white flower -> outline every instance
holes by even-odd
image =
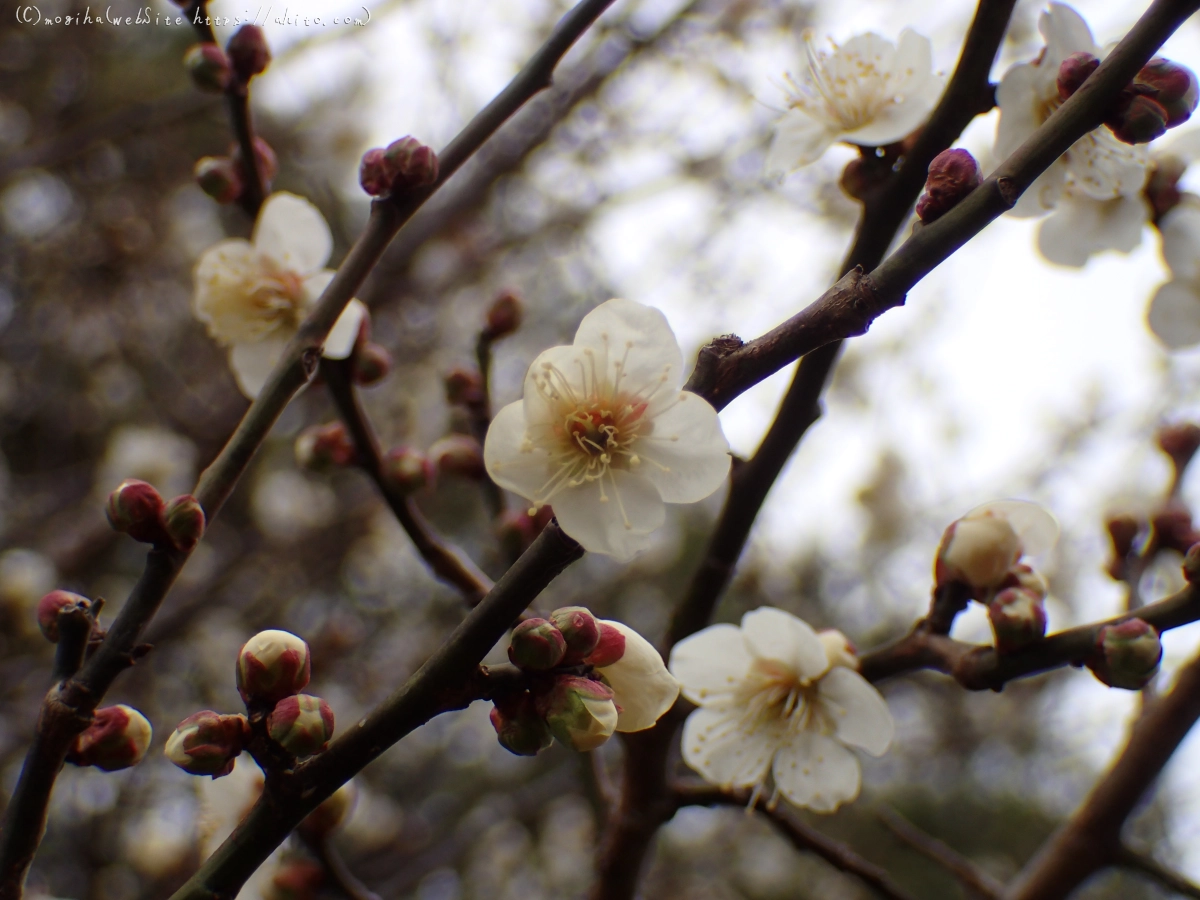
[[[1050,550],[1057,540],[1059,530],[1058,523],[1048,511],[1036,503],[1019,500],[998,500],[976,507],[950,525],[944,532],[935,563],[935,580],[940,584],[953,580],[961,581],[981,590],[994,589],[1006,580],[1012,567],[1024,556],[1037,556]]]
[[[637,632],[620,622],[600,619],[602,624],[616,628],[625,638],[624,653],[621,658],[609,666],[597,667],[596,672],[612,690],[619,713],[615,730],[619,732],[636,732],[652,727],[673,705],[679,693],[679,682],[671,675],[655,647]]]
[[[1147,318],[1150,329],[1167,348],[1172,350],[1187,347],[1200,343],[1200,207],[1186,199],[1167,213],[1160,222],[1163,255],[1173,279],[1159,288],[1150,302]]]
[[[1052,263],[1073,268],[1082,268],[1093,254],[1109,250],[1128,253],[1140,244],[1144,226],[1150,221],[1150,206],[1140,193],[1103,200],[1094,199],[1068,185],[1057,209],[1041,223],[1038,233],[1038,247],[1043,256]]]
[[[484,457],[488,473],[497,484],[530,500],[536,509],[550,503],[563,530],[588,550],[628,560],[636,554],[665,519],[664,503],[694,503],[710,495],[724,482],[730,466],[728,446],[713,407],[701,397],[682,390],[682,354],[664,315],[656,309],[616,298],[600,305],[582,320],[573,345],[549,348],[536,358],[526,374],[523,399],[505,407],[495,416],[485,440]]]
[[[1043,52],[1032,62],[1013,65],[1003,77],[997,89],[996,98],[1000,113],[995,148],[997,158],[1006,159],[1061,105],[1057,85],[1059,67],[1065,58],[1076,52],[1087,52],[1099,57],[1102,53],[1095,43],[1087,24],[1073,8],[1060,3],[1051,3],[1039,20],[1039,29],[1047,42]],[[1136,196],[1141,190],[1146,179],[1148,154],[1145,146],[1132,146],[1119,142],[1106,127],[1100,127],[1085,135],[1038,177],[1024,193],[1012,211],[1013,215],[1025,217],[1042,215],[1055,208],[1069,187],[1075,196],[1101,200]]]
[[[324,267],[332,250],[332,235],[318,210],[308,201],[291,193],[280,192],[272,194],[262,205],[251,240],[227,239],[206,250],[195,267],[193,311],[215,340],[229,347],[229,362],[241,391],[252,399],[258,395],[286,345],[335,274]],[[324,356],[335,359],[347,358],[353,348],[366,307],[353,299],[334,325],[324,344]]]
[[[763,787],[770,773],[776,790],[794,804],[824,813],[858,797],[861,767],[850,747],[857,747],[876,757],[885,753],[891,742],[895,727],[883,697],[860,675],[846,666],[832,665],[823,641],[805,622],[781,610],[765,607],[745,614],[740,628],[726,624],[712,626],[678,643],[671,653],[670,670],[680,680],[684,697],[700,706],[685,722],[682,745],[684,761],[710,782],[726,788]]]
[[[800,80],[786,74],[787,111],[779,121],[767,159],[768,173],[786,172],[815,161],[838,140],[862,146],[878,146],[893,143],[907,136],[925,120],[941,93],[941,80],[933,74],[931,47],[928,39],[907,28],[901,33],[897,46],[872,32],[853,37],[842,46],[832,43],[833,55],[822,54],[815,48],[813,33],[807,29],[803,36],[808,64]]]

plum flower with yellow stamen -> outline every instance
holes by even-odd
[[[826,814],[857,797],[860,787],[860,765],[852,746],[879,757],[889,748],[894,732],[894,723],[882,695],[856,671],[829,656],[830,645],[805,622],[781,610],[764,607],[743,615],[740,628],[727,624],[714,625],[678,643],[671,653],[669,669],[680,682],[683,696],[699,706],[685,722],[682,743],[684,761],[708,781],[724,788],[754,788],[757,797],[771,779],[773,790],[795,804]]]
[[[786,74],[787,110],[779,121],[767,159],[767,170],[771,173],[785,172],[816,161],[828,148],[838,141],[864,146],[880,146],[900,141],[924,122],[941,93],[941,80],[932,72],[932,54],[929,39],[906,28],[895,45],[873,32],[855,36],[842,45],[832,44],[832,55],[817,50],[811,29],[804,32],[807,66],[800,78]]]
[[[252,400],[259,394],[285,347],[333,277],[333,271],[323,268],[333,249],[332,235],[320,212],[304,198],[285,192],[276,192],[267,199],[260,210],[251,241],[238,238],[222,241],[205,251],[195,267],[194,313],[215,340],[229,348],[229,363],[241,391]],[[351,353],[366,311],[361,301],[352,299],[326,338],[322,354],[331,359],[344,359]]]
[[[483,451],[487,472],[497,484],[531,501],[531,513],[550,504],[563,530],[588,550],[628,560],[646,545],[646,537],[665,522],[664,503],[692,503],[708,497],[722,485],[730,468],[729,448],[712,405],[697,395],[682,390],[682,353],[665,317],[657,309],[615,298],[597,307],[582,320],[572,345],[549,348],[535,359],[525,378],[523,399],[501,409],[490,426]]]

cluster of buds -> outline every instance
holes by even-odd
[[[508,653],[510,661],[524,673],[523,688],[498,698],[490,717],[501,745],[516,755],[535,755],[555,740],[577,751],[589,751],[605,743],[615,731],[636,731],[650,727],[673,704],[679,689],[657,652],[644,638],[619,623],[599,620],[583,607],[566,607],[554,611],[546,618],[531,618],[519,624],[512,632]]]
[[[1147,143],[1188,120],[1195,109],[1200,96],[1196,76],[1187,68],[1164,58],[1158,57],[1149,61],[1120,93],[1103,121],[1120,141],[1130,144]],[[1064,101],[1073,94],[1099,66],[1099,60],[1091,53],[1079,52],[1067,57],[1060,66],[1057,81],[1058,95]]]
[[[1052,516],[1038,505],[1023,501],[997,501],[977,508],[953,523],[944,532],[935,563],[936,590],[956,591],[987,606],[998,652],[1012,652],[1042,638],[1046,629],[1045,601],[1047,590],[1046,580],[1029,565],[1021,562],[1022,556],[1048,551],[1057,539],[1058,527]]]
[[[947,149],[938,154],[929,165],[924,191],[917,202],[915,212],[922,222],[929,223],[939,218],[955,206],[982,183],[982,175],[976,160],[968,151],[961,149]]]
[[[383,197],[403,194],[413,189],[433,184],[437,180],[439,168],[437,156],[432,149],[411,136],[407,136],[393,142],[385,148],[373,148],[364,154],[360,167],[360,183],[366,193],[374,197]]]
[[[317,472],[327,472],[337,468],[353,465],[357,459],[357,452],[353,441],[342,422],[336,421],[323,425],[309,427],[300,433],[294,444],[294,451],[297,465],[304,469]]]
[[[217,778],[230,773],[238,756],[245,750],[253,749],[255,740],[267,741],[271,750],[280,749],[291,758],[304,758],[324,750],[333,734],[334,718],[329,705],[320,698],[300,693],[308,684],[311,671],[309,648],[303,640],[287,631],[269,630],[256,634],[239,651],[236,668],[236,683],[249,715],[224,715],[210,711],[201,711],[182,721],[167,741],[166,754],[172,763],[189,773]]]
[[[106,513],[113,530],[128,534],[136,540],[162,548],[171,547],[186,552],[194,548],[203,535],[206,524],[204,511],[193,495],[180,495],[166,502],[152,485],[136,479],[126,479],[108,497]]]
[[[240,198],[244,190],[248,175],[244,158],[239,146],[234,145],[226,156],[208,156],[200,158],[195,165],[193,173],[198,186],[215,201],[222,204],[232,203]],[[267,142],[260,137],[254,137],[253,146],[256,167],[265,190],[269,190],[269,186],[277,174],[279,166],[276,154]]]
[[[93,766],[105,771],[115,771],[131,767],[139,763],[144,757],[152,739],[152,728],[146,717],[126,704],[96,709],[92,722],[75,740],[65,760],[77,766]]]
[[[454,476],[480,480],[486,476],[481,446],[476,438],[465,434],[450,434],[434,442],[426,454],[406,445],[393,448],[386,453],[382,461],[383,476],[402,493],[411,494],[434,484],[438,476]]]
[[[1146,686],[1158,672],[1162,654],[1162,647],[1157,629],[1140,618],[1131,618],[1118,624],[1105,626],[1099,631],[1094,649],[1086,661],[1088,667],[1099,680],[1108,686],[1130,690],[1138,690]]]

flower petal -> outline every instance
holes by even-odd
[[[996,91],[996,100],[1000,113],[994,150],[996,156],[1002,160],[1009,156],[1036,131],[1049,115],[1045,100],[1045,73],[1040,67],[1027,63],[1013,65],[1001,79]]]
[[[636,631],[617,621],[601,620],[620,631],[625,638],[625,653],[615,664],[597,669],[602,678],[613,690],[615,702],[620,709],[616,730],[622,732],[636,732],[652,727],[673,705],[680,691],[680,684],[669,672],[656,648]]]
[[[1175,280],[1187,282],[1197,281],[1200,274],[1200,207],[1185,201],[1167,213],[1160,223],[1162,255]]]
[[[1147,315],[1147,324],[1156,337],[1169,349],[1173,350],[1192,346],[1200,342],[1200,298],[1191,284],[1180,281],[1172,281],[1160,286],[1151,301]]]
[[[1024,192],[1008,215],[1018,218],[1028,218],[1039,217],[1056,208],[1064,192],[1067,181],[1067,165],[1065,159],[1060,157],[1037,178]]]
[[[266,314],[250,300],[255,285],[261,277],[262,267],[258,254],[250,243],[242,239],[229,239],[218,243],[205,251],[198,261],[194,270],[193,312],[214,339],[224,344],[251,342],[261,339],[279,326],[278,318]]]
[[[830,813],[843,803],[856,799],[859,793],[861,776],[859,762],[852,752],[829,737],[810,731],[801,731],[779,750],[774,761],[773,772],[776,785],[786,798],[794,804],[822,813]]]
[[[903,139],[914,131],[925,121],[936,102],[939,91],[935,82],[934,90],[907,99],[903,102],[887,104],[869,123],[857,129],[839,134],[839,140],[861,146],[879,146],[894,143]]]
[[[1087,52],[1098,56],[1100,51],[1095,42],[1089,27],[1080,14],[1069,5],[1055,2],[1049,4],[1049,9],[1039,16],[1039,29],[1046,42],[1045,52],[1040,65],[1057,77],[1058,68],[1066,57],[1076,52]]]
[[[1133,196],[1140,193],[1146,179],[1148,167],[1148,152],[1144,146],[1133,146],[1119,142],[1107,128],[1098,128],[1085,135],[1070,148],[1064,156],[1072,186],[1076,191],[1098,200],[1106,200],[1121,196]]]
[[[635,450],[641,460],[638,472],[652,482],[666,503],[693,503],[708,497],[724,483],[731,465],[728,442],[724,435],[715,409],[703,398],[689,392],[680,392],[678,402],[658,414],[653,421],[653,430],[637,442]]]
[[[761,607],[745,614],[741,621],[742,633],[750,652],[757,658],[778,661],[793,669],[800,678],[808,680],[817,678],[829,668],[829,661],[823,644],[813,629],[804,621],[782,610],[770,607]]]
[[[487,472],[496,484],[532,501],[545,486],[551,475],[548,452],[526,441],[525,405],[521,400],[504,406],[493,418],[486,436],[484,446],[484,461]]]
[[[837,738],[844,743],[860,748],[873,756],[881,756],[886,752],[894,736],[894,722],[886,703],[879,691],[856,672],[844,667],[833,667],[818,683],[818,702],[834,723]]]
[[[332,250],[332,235],[319,210],[306,199],[287,192],[276,192],[266,199],[259,214],[252,239],[256,250],[270,257],[282,267],[301,275],[307,275],[323,268]]]
[[[766,158],[765,169],[768,176],[777,176],[787,174],[801,167],[817,161],[838,138],[838,134],[826,123],[813,117],[798,109],[790,109],[784,113],[776,125],[774,135]]]
[[[740,728],[741,712],[737,710],[726,712],[702,708],[691,713],[684,725],[682,740],[682,754],[685,762],[711,783],[724,787],[750,787],[761,783],[765,779],[778,745],[774,735],[767,729],[745,731]]]
[[[576,333],[573,346],[576,350],[592,351],[596,374],[616,392],[628,395],[633,392],[650,403],[646,415],[655,416],[657,408],[674,400],[683,384],[683,358],[677,340],[664,314],[656,308],[615,297],[602,303],[584,317]]]
[[[362,322],[367,316],[367,307],[356,298],[352,298],[342,312],[327,336],[323,348],[323,356],[330,359],[344,359],[349,357],[355,346]]]
[[[642,476],[609,468],[608,477],[563,489],[553,496],[553,509],[562,529],[588,551],[610,555],[623,562],[631,559],[647,545],[646,536],[665,522],[665,507],[654,485]]]
[[[560,396],[582,399],[586,394],[589,360],[584,354],[582,348],[568,345],[561,345],[546,349],[536,357],[526,373],[523,390],[523,401],[526,420],[530,425],[537,426],[561,427],[564,423],[556,418],[560,413],[554,398]]]
[[[282,336],[274,335],[263,340],[251,343],[238,343],[230,347],[228,358],[231,369],[242,393],[251,400],[255,399],[264,387],[274,366],[281,359],[291,335]]]
[[[1095,200],[1089,197],[1075,197],[1068,194],[1056,212],[1042,223],[1038,232],[1038,247],[1043,256],[1052,263],[1075,268],[1084,266],[1092,254],[1109,250],[1128,253],[1140,243],[1144,226],[1148,220],[1148,208],[1144,198],[1123,196],[1110,200]]]
[[[730,624],[719,624],[708,627],[680,641],[670,650],[669,671],[679,680],[684,698],[702,706],[717,697],[724,697],[732,692],[746,679],[753,661],[740,629]]]
[[[969,511],[963,518],[973,518],[989,514],[1006,519],[1021,540],[1022,555],[1039,555],[1048,551],[1056,544],[1060,530],[1057,520],[1049,511],[1035,502],[1015,499],[1002,499],[983,504]]]

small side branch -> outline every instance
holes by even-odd
[[[1003,900],[1004,885],[978,868],[972,861],[948,845],[917,827],[893,809],[885,806],[878,811],[879,820],[900,840],[951,874],[965,888],[983,900]]]

